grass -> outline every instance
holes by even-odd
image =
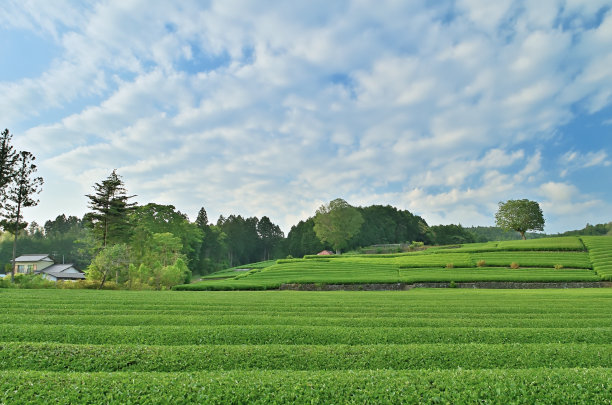
[[[612,289],[522,290],[418,289],[398,292],[297,292],[293,291],[243,292],[174,292],[65,290],[0,290],[0,306],[10,309],[0,318],[0,403],[353,403],[479,403],[607,403],[612,384]]]

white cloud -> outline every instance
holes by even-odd
[[[116,167],[140,201],[168,202],[193,215],[204,204],[211,218],[219,214],[268,215],[288,229],[299,218],[313,214],[318,205],[341,195],[361,203],[390,203],[422,213],[430,222],[490,223],[498,201],[563,188],[551,182],[550,172],[610,165],[605,147],[593,153],[570,153],[552,169],[543,170],[548,144],[555,131],[581,110],[597,111],[611,104],[612,84],[609,71],[611,13],[595,28],[587,15],[601,9],[584,3],[547,1],[518,5],[512,2],[461,1],[453,5],[426,6],[413,2],[349,3],[309,2],[282,5],[237,1],[161,3],[139,1],[95,3],[90,7],[68,6],[64,17],[55,7],[38,8],[11,3],[9,10],[14,26],[52,35],[62,49],[49,70],[39,77],[0,83],[0,120],[24,126],[22,143],[39,154],[46,175],[77,182],[80,195]],[[45,192],[40,215],[57,216],[61,192]],[[572,19],[571,28],[563,29],[557,23],[558,18]],[[49,111],[60,111],[59,118],[37,118]]]
[[[581,169],[599,166],[607,167],[612,164],[606,151],[604,150],[594,151],[583,153],[573,150],[567,152],[559,158],[560,167],[562,168],[561,175],[563,177],[567,176],[570,172],[574,172]]]
[[[579,194],[578,189],[573,185],[564,183],[552,182],[547,182],[540,187],[543,196],[552,202],[564,202],[569,201]]]

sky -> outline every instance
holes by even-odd
[[[32,151],[45,182],[38,206],[26,209],[25,218],[40,224],[61,214],[81,216],[88,211],[86,195],[116,168],[137,203],[171,204],[194,220],[202,206],[213,223],[220,215],[267,216],[287,233],[292,225],[313,215],[320,205],[340,197],[355,206],[391,205],[421,216],[430,224],[493,225],[499,201],[525,198],[540,202],[549,234],[612,220],[612,8],[609,0],[463,1],[263,1],[138,1],[3,0],[0,5],[0,127],[10,129],[16,149]]]

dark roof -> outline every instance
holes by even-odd
[[[54,264],[39,271],[47,273],[52,272],[63,272],[69,268],[73,268],[78,271],[79,270],[73,267],[75,266],[71,263],[67,263],[69,264]]]
[[[44,273],[52,276],[58,279],[85,279],[85,275],[77,269],[75,268],[73,264],[70,263],[66,264],[55,264],[48,267],[44,269],[38,271],[38,273]],[[67,272],[65,271],[72,268],[78,272]]]
[[[47,259],[48,261],[52,261],[52,260],[49,256],[49,254],[25,254],[27,255],[22,255],[16,258],[15,261],[18,262],[34,262],[41,261]]]
[[[85,279],[85,275],[82,273],[74,273],[54,272],[45,272],[45,273],[54,277],[59,280],[64,279]]]

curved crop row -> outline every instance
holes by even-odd
[[[589,250],[590,258],[593,264],[593,267],[597,274],[601,276],[602,279],[612,281],[612,237],[600,237],[586,236],[581,238]]]

